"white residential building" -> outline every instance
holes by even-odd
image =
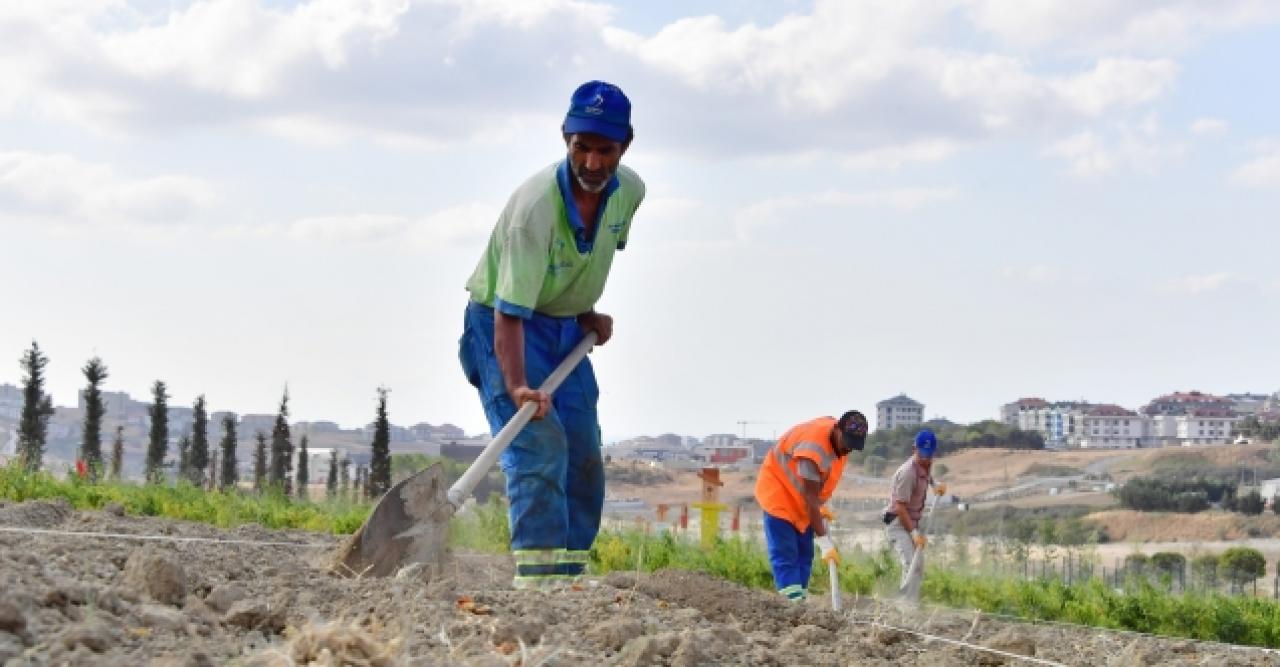
[[[1186,392],[1177,392],[1155,398],[1141,410],[1151,419],[1145,444],[1153,446],[1180,445],[1221,445],[1230,443],[1234,424],[1242,418],[1235,410],[1233,400],[1196,391]]]
[[[877,415],[876,430],[888,430],[899,427],[919,427],[923,422],[924,404],[914,400],[904,394],[877,402]]]
[[[1049,402],[1041,398],[1033,397],[1023,399],[1001,406],[1001,422],[1021,430],[1039,432],[1045,439],[1046,448],[1055,449],[1079,446],[1084,435],[1084,417],[1092,405],[1082,401],[1065,401]]]
[[[1129,449],[1139,447],[1146,435],[1148,418],[1133,411],[1113,405],[1096,405],[1084,413],[1082,421],[1083,429],[1079,443],[1080,448],[1109,448]]]

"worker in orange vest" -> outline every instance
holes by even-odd
[[[838,420],[832,417],[820,417],[798,425],[787,431],[766,456],[757,479],[754,496],[764,511],[764,525],[768,552],[777,590],[792,601],[801,601],[806,597],[816,545],[821,548],[823,561],[839,563],[839,555],[827,529],[824,519],[830,520],[832,514],[824,505],[839,484],[848,452],[863,450],[869,423],[860,412],[851,409]]]

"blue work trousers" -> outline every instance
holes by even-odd
[[[503,453],[500,462],[507,479],[512,547],[517,554],[525,550],[564,550],[583,553],[590,548],[599,530],[605,491],[605,478],[601,452],[601,437],[597,414],[598,388],[590,360],[585,358],[552,396],[552,408],[544,418],[530,422]],[[471,301],[466,308],[464,332],[460,342],[460,360],[469,382],[478,389],[492,434],[496,434],[519,410],[508,394],[494,349],[494,310]],[[536,314],[523,322],[526,377],[529,386],[537,389],[584,335],[575,318],[559,318]],[[571,566],[552,568],[557,574],[574,574],[567,569],[582,570]],[[585,562],[580,553],[565,560]]]
[[[810,578],[814,559],[814,532],[811,524],[804,533],[799,531],[788,521],[771,515],[766,512],[764,516],[764,531],[767,543],[767,550],[777,590],[793,600],[805,597]]]

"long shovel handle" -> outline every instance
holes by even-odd
[[[842,604],[841,593],[838,575],[838,565],[833,561],[828,561],[829,581],[829,585],[831,590],[832,606],[832,611],[839,612],[842,610]]]
[[[937,504],[939,497],[936,492],[930,503],[929,510],[923,521],[922,532],[927,538],[933,514]],[[921,553],[924,549],[918,548],[914,551],[910,565],[906,573],[904,573],[904,580],[914,571]]]
[[[537,403],[526,402],[490,442],[472,464],[447,492],[447,500],[456,509],[470,496],[481,479],[485,476],[501,454],[515,437],[532,419],[537,410]],[[553,393],[589,352],[597,340],[597,333],[591,330],[584,337],[543,383],[539,390],[549,394]]]

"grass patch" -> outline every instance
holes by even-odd
[[[150,516],[200,522],[224,528],[253,523],[272,529],[297,529],[335,534],[350,534],[360,526],[371,510],[371,504],[340,501],[311,502],[285,497],[282,493],[251,494],[238,491],[207,491],[184,482],[173,485],[142,485],[120,482],[90,483],[76,478],[58,479],[47,473],[29,474],[14,465],[0,467],[0,499],[13,501],[65,499],[76,509],[99,509],[111,502],[120,503],[130,515]]]

